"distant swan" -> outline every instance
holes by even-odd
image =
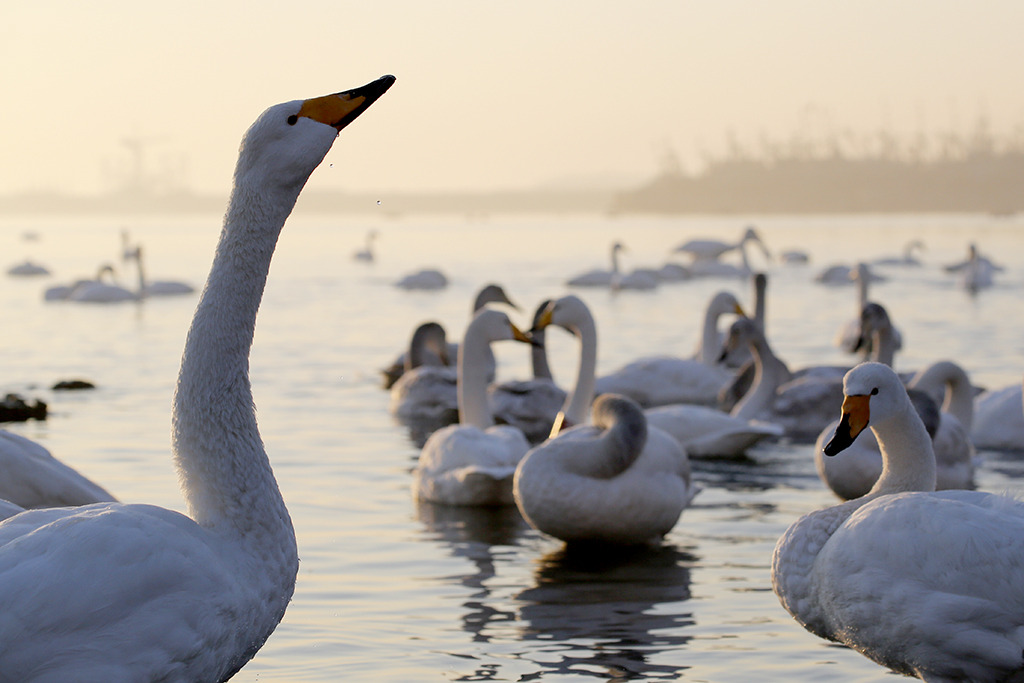
[[[21,263],[8,267],[7,274],[11,276],[26,277],[45,276],[51,274],[48,268],[30,260],[27,260]]]
[[[620,544],[640,544],[658,541],[671,530],[697,491],[690,478],[690,466],[685,453],[676,441],[659,429],[649,428],[639,405],[625,397],[606,394],[598,397],[593,406],[593,424],[575,426],[534,448],[522,459],[515,473],[515,500],[525,519],[538,530],[567,542],[600,542]]]
[[[448,278],[440,270],[428,268],[408,274],[404,276],[394,283],[396,287],[408,290],[435,290],[444,289],[449,283]]]
[[[378,236],[377,230],[372,229],[367,232],[365,239],[365,245],[362,249],[356,250],[353,254],[353,259],[359,261],[368,263],[372,263],[375,259],[374,247],[375,241]]]
[[[217,251],[187,337],[174,402],[172,425],[173,452],[190,515],[143,504],[100,503],[81,507],[29,510],[0,523],[0,675],[8,681],[226,681],[252,658],[280,622],[293,593],[298,564],[294,530],[258,432],[247,364],[258,310],[277,238],[308,176],[320,164],[339,132],[388,89],[395,79],[389,76],[349,92],[270,107],[248,130],[241,145],[231,195]]]
[[[136,262],[140,287],[139,293],[142,298],[160,296],[174,296],[191,294],[195,292],[195,288],[186,282],[170,280],[149,280],[145,273],[143,254],[143,249],[142,245],[136,245],[129,253],[129,258]]]
[[[413,475],[413,493],[417,499],[451,505],[512,505],[512,476],[519,461],[529,448],[528,440],[518,428],[505,425],[495,426],[487,404],[485,366],[485,350],[494,341],[513,340],[529,343],[530,339],[512,324],[505,313],[485,308],[476,315],[468,327],[460,350],[458,366],[458,404],[459,424],[448,425],[430,435],[423,447]]]
[[[915,251],[923,251],[925,248],[925,243],[918,239],[914,239],[906,243],[901,256],[897,257],[891,257],[879,258],[872,261],[873,265],[892,266],[911,266],[916,267],[921,265],[921,261],[915,256]]]
[[[430,321],[418,326],[412,336],[409,349],[404,357],[405,363],[404,372],[390,389],[390,412],[403,421],[429,420],[446,424],[457,420],[457,369],[449,364],[449,349],[444,328],[438,323]]]
[[[883,456],[883,473],[871,491],[863,497],[805,515],[790,526],[777,543],[772,562],[772,586],[784,608],[809,631],[825,639],[837,641],[898,672],[932,681],[1001,681],[1018,679],[1024,671],[1024,585],[1021,560],[1024,556],[1024,504],[1008,497],[963,490],[935,492],[935,458],[929,437],[898,376],[884,364],[865,363],[845,375],[841,425],[825,449],[828,456],[840,453],[868,426],[877,438]]]
[[[620,242],[613,242],[611,249],[610,258],[611,270],[597,269],[591,270],[571,278],[567,281],[567,285],[577,287],[601,287],[616,290],[623,289],[648,290],[656,288],[660,280],[654,271],[642,270],[635,270],[631,272],[624,272],[620,269],[619,260],[619,253],[627,248]]]
[[[741,250],[747,243],[754,242],[762,249],[766,258],[770,258],[770,254],[756,229],[751,226],[746,229],[740,240],[733,242],[709,239],[692,239],[676,247],[673,251],[685,253],[691,256],[694,262],[718,260],[722,256],[730,251]]]
[[[855,283],[857,291],[855,315],[839,328],[834,339],[834,344],[843,351],[850,353],[862,352],[864,359],[869,359],[871,354],[872,342],[869,335],[864,335],[862,327],[862,317],[864,308],[869,302],[869,286],[872,279],[868,266],[863,263],[858,263],[854,268],[850,269],[850,278]],[[898,329],[893,327],[891,332],[895,350],[902,348],[902,336]]]

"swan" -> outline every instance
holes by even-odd
[[[785,431],[780,425],[736,417],[708,406],[678,404],[649,408],[644,411],[648,424],[665,432],[674,438],[691,457],[719,458],[739,457],[760,441],[783,436]]]
[[[607,394],[598,397],[593,406],[593,424],[573,427],[529,451],[516,468],[514,480],[515,502],[526,520],[537,530],[567,542],[603,542],[621,544],[640,544],[658,541],[671,530],[697,491],[691,480],[689,462],[684,451],[675,440],[657,428],[649,427],[641,409],[634,401],[622,396]]]
[[[972,442],[976,448],[1006,451],[1024,451],[1024,403],[1021,383],[983,392],[974,399],[974,418],[969,434]]]
[[[511,425],[520,429],[532,444],[547,438],[561,408],[565,405],[569,394],[554,383],[545,348],[546,331],[542,324],[551,300],[545,300],[536,308],[530,333],[533,343],[530,348],[533,377],[529,379],[509,381],[490,385],[487,390],[488,404],[496,422]]]
[[[610,254],[611,270],[595,269],[570,278],[566,283],[568,286],[581,287],[605,287],[615,290],[623,289],[648,290],[656,288],[660,282],[658,276],[654,271],[638,270],[626,273],[621,270],[619,264],[619,253],[627,249],[622,243],[617,241],[612,244]]]
[[[718,327],[718,323],[722,315],[731,314],[742,316],[746,315],[735,296],[730,291],[721,291],[712,296],[706,308],[701,337],[693,357],[708,366],[714,366],[718,365],[724,335]]]
[[[439,269],[427,268],[405,275],[393,284],[397,287],[408,290],[435,290],[444,289],[448,284],[448,278]]]
[[[111,494],[67,465],[58,460],[43,446],[29,439],[6,430],[0,430],[0,498],[24,508],[79,506],[100,502],[117,501]]]
[[[489,303],[503,303],[517,310],[516,305],[512,301],[502,287],[496,284],[490,283],[480,289],[475,296],[471,310],[471,317]],[[383,389],[390,389],[405,371],[407,350],[394,359],[391,364],[382,370],[383,378]],[[447,362],[454,369],[458,353],[458,343],[448,343]],[[491,374],[493,375],[494,362],[491,360]]]
[[[26,261],[12,266],[6,271],[9,276],[27,277],[44,276],[50,275],[50,271],[46,267],[27,259]]]
[[[902,255],[898,257],[889,257],[876,259],[872,262],[874,265],[891,266],[911,266],[916,267],[922,265],[920,260],[915,256],[915,251],[922,251],[926,248],[924,242],[918,239],[914,239],[907,242],[904,246]]]
[[[982,289],[988,288],[994,285],[994,274],[1002,269],[980,254],[975,244],[971,243],[969,247],[967,260],[960,265],[946,267],[947,272],[954,272],[959,273],[961,286],[971,294],[975,294]]]
[[[375,241],[378,236],[378,230],[372,229],[367,232],[365,239],[365,244],[364,248],[357,250],[353,253],[353,259],[362,262],[371,263],[375,260],[374,245]]]
[[[255,654],[280,622],[293,592],[298,566],[295,534],[257,429],[247,364],[257,313],[277,238],[307,178],[327,154],[338,133],[387,90],[395,80],[387,76],[360,88],[329,96],[272,106],[244,134],[218,247],[186,341],[173,404],[172,445],[189,515],[150,505],[110,503],[26,511],[0,523],[0,671],[4,680],[37,683],[63,681],[226,681]]]
[[[814,279],[818,284],[841,286],[857,283],[885,282],[887,278],[876,273],[865,263],[859,263],[852,267],[845,265],[832,265],[819,272]]]
[[[727,294],[713,297],[705,313],[699,358],[683,358],[668,356],[653,356],[640,358],[596,380],[595,394],[612,393],[628,396],[645,408],[680,403],[715,406],[719,393],[732,377],[732,372],[716,361],[708,364],[701,359],[712,356],[706,352],[711,349],[716,334],[719,311],[733,313],[742,311],[734,296]]]
[[[495,425],[488,408],[486,395],[487,383],[483,365],[486,357],[485,349],[494,341],[511,340],[530,343],[530,339],[513,325],[505,313],[485,308],[478,313],[467,328],[458,361],[458,404],[459,424],[449,425],[431,434],[422,448],[413,476],[412,491],[417,500],[453,505],[512,505],[512,478],[516,465],[529,448],[528,440],[519,429],[505,425]]]
[[[404,355],[405,369],[403,373],[390,389],[390,412],[404,422],[422,420],[447,424],[457,420],[458,407],[457,398],[457,370],[449,364],[449,346],[444,328],[438,323],[431,321],[418,325],[412,336],[408,352]]]
[[[755,228],[751,225],[745,231],[742,237],[736,242],[727,242],[710,239],[692,239],[676,247],[673,251],[685,253],[691,256],[694,262],[701,261],[714,261],[730,251],[741,250],[749,242],[756,243],[762,250],[766,259],[770,258],[770,254],[766,246]]]
[[[169,280],[160,280],[152,281],[148,279],[145,274],[143,259],[143,249],[141,245],[136,245],[129,253],[130,258],[134,260],[136,264],[140,286],[138,294],[140,298],[159,296],[173,296],[190,294],[195,292],[195,288],[186,282]]]
[[[878,663],[899,672],[934,681],[989,681],[1018,679],[1024,671],[1024,590],[1020,574],[1024,555],[1024,504],[1007,497],[974,491],[934,491],[936,471],[931,441],[898,376],[885,364],[862,363],[845,376],[841,424],[825,452],[835,456],[869,425],[880,446],[884,463],[881,477],[866,496],[805,515],[788,528],[776,545],[772,562],[772,586],[784,608],[807,630],[823,638],[841,642]]]

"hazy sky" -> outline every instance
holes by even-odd
[[[702,0],[553,0],[535,1],[337,0],[179,0],[157,3],[140,0],[35,0],[3,3],[0,13],[0,60],[4,102],[0,140],[0,193],[49,188],[85,193],[109,188],[133,168],[127,140],[143,140],[145,166],[195,190],[226,193],[241,133],[264,108],[277,102],[340,91],[392,72],[399,81],[365,116],[344,132],[310,186],[358,190],[526,188],[551,181],[641,180],[653,175],[665,150],[672,148],[689,164],[704,150],[720,152],[730,130],[742,141],[853,129],[863,133],[885,127],[902,134],[955,128],[966,134],[983,113],[999,133],[1024,125],[1024,39],[1024,3],[1017,0]]]

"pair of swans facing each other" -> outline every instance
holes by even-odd
[[[1024,504],[1009,497],[968,490],[935,491],[936,465],[931,440],[899,377],[885,364],[864,363],[845,376],[842,420],[824,452],[834,457],[869,427],[879,443],[884,463],[880,478],[866,496],[805,515],[790,526],[777,543],[772,560],[772,585],[783,606],[806,629],[823,638],[840,642],[894,671],[935,681],[969,680],[974,681],[1019,680],[1024,673]]]
[[[173,450],[190,516],[149,505],[109,503],[25,511],[0,523],[0,632],[0,678],[28,683],[67,681],[225,681],[249,661],[276,628],[293,593],[298,566],[295,533],[258,433],[247,366],[259,305],[279,234],[306,180],[327,154],[338,133],[390,88],[395,79],[389,75],[363,87],[333,95],[274,106],[262,114],[244,135],[217,252],[186,341],[173,406]]]

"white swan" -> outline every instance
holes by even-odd
[[[194,293],[196,289],[191,285],[183,281],[167,280],[149,280],[145,273],[142,245],[137,245],[127,253],[130,259],[134,260],[137,268],[140,288],[138,294],[142,298],[161,296],[176,296]]]
[[[835,346],[848,353],[863,352],[864,358],[868,359],[871,354],[871,342],[870,337],[863,334],[861,317],[865,306],[869,303],[869,286],[872,278],[866,264],[858,263],[850,272],[850,277],[856,286],[857,291],[855,316],[842,325],[838,330],[834,339]],[[893,326],[892,333],[896,351],[902,348],[902,336],[898,329]]]
[[[976,397],[974,403],[974,418],[970,433],[971,442],[979,449],[988,449],[1004,451],[1024,451],[1024,402],[1021,384],[1015,384],[997,389],[986,391]]]
[[[975,294],[982,289],[994,286],[994,275],[1005,270],[1003,266],[998,265],[980,253],[975,244],[971,243],[968,247],[968,255],[966,260],[944,266],[945,272],[959,275],[960,285],[971,294]]]
[[[355,251],[353,254],[353,259],[362,262],[371,263],[375,261],[374,245],[378,235],[378,230],[372,229],[367,232],[365,239],[365,244],[363,248]]]
[[[546,299],[535,310],[530,335],[533,342],[530,349],[533,377],[525,380],[515,380],[489,385],[487,392],[489,406],[496,422],[511,425],[520,429],[531,443],[539,442],[548,437],[558,414],[565,404],[568,397],[568,393],[554,383],[548,360],[545,345],[546,330],[542,325],[551,301]]]
[[[186,341],[173,407],[173,450],[190,516],[150,505],[110,503],[26,511],[0,523],[0,675],[8,681],[226,681],[254,655],[277,626],[292,595],[298,564],[294,530],[259,436],[248,375],[248,358],[258,309],[277,238],[307,178],[326,155],[338,133],[392,85],[391,76],[341,94],[273,106],[259,117],[243,138],[219,245]]]
[[[58,286],[49,288],[44,292],[44,300],[64,300],[82,303],[113,303],[125,301],[138,301],[140,298],[137,292],[119,285],[114,279],[114,268],[109,265],[104,265],[99,269],[96,280],[80,280],[67,287]],[[110,275],[110,282],[104,279],[104,275]]]
[[[685,453],[676,441],[660,430],[649,427],[638,405],[626,397],[606,394],[598,397],[593,406],[593,425],[581,425],[568,429],[533,449],[523,458],[515,472],[515,501],[525,519],[538,530],[567,542],[605,542],[623,544],[639,544],[657,541],[671,530],[697,491],[690,478],[690,465]]]
[[[841,425],[825,451],[834,456],[869,425],[880,445],[884,461],[883,474],[867,496],[806,515],[789,527],[776,546],[772,564],[772,585],[783,606],[801,625],[818,636],[843,643],[886,667],[931,681],[989,681],[1018,679],[1024,671],[1024,583],[1020,580],[1024,546],[1024,504],[1009,498],[975,491],[935,491],[935,459],[930,439],[897,375],[885,364],[867,363],[850,370],[845,379]]]
[[[783,436],[785,431],[780,425],[736,417],[711,407],[695,405],[667,405],[644,410],[648,424],[667,433],[679,442],[690,457],[719,458],[739,457],[756,444],[764,440]]]
[[[471,317],[489,303],[503,303],[517,310],[516,305],[512,301],[501,286],[491,283],[481,288],[477,293],[474,299],[471,310]],[[404,372],[406,366],[408,350],[399,354],[392,363],[381,371],[383,375],[383,388],[390,389]],[[447,363],[454,370],[457,361],[458,349],[458,343],[448,342]],[[494,370],[494,360],[490,363],[492,377]]]
[[[724,336],[718,325],[721,316],[731,314],[742,316],[746,315],[735,296],[731,292],[721,291],[713,295],[706,308],[701,337],[694,354],[695,359],[709,366],[716,366],[719,362]]]
[[[111,494],[67,465],[54,458],[48,450],[36,442],[6,430],[0,430],[0,499],[6,500],[23,508],[77,506],[116,500]]]
[[[916,267],[922,265],[920,260],[915,256],[915,251],[922,251],[926,248],[924,242],[918,239],[914,239],[907,242],[904,246],[902,255],[898,257],[889,257],[879,258],[872,261],[873,265],[890,266],[911,266]]]
[[[460,351],[458,365],[458,402],[459,424],[448,425],[430,435],[423,447],[413,474],[413,493],[417,499],[451,505],[512,505],[512,478],[516,465],[529,448],[528,440],[518,428],[505,425],[495,425],[487,404],[487,379],[485,373],[486,350],[493,341],[512,340],[530,343],[530,339],[512,324],[505,313],[485,308],[476,315],[468,327]]]
[[[820,284],[828,285],[843,286],[855,283],[884,282],[887,278],[876,273],[865,263],[859,263],[852,267],[840,264],[830,266],[822,270],[815,276],[814,281]]]
[[[408,290],[435,290],[444,289],[449,283],[448,278],[440,270],[432,268],[427,268],[405,275],[393,284],[397,287]]]
[[[25,261],[14,265],[8,268],[6,272],[9,276],[28,277],[43,276],[50,275],[50,271],[46,267],[34,262],[30,258]]]
[[[714,261],[730,251],[741,250],[749,242],[756,243],[762,250],[766,258],[770,258],[770,254],[759,234],[754,227],[750,226],[744,232],[743,236],[737,242],[725,242],[720,240],[706,239],[692,239],[676,247],[673,251],[685,253],[691,256],[694,262],[703,261]]]
[[[656,288],[660,280],[654,271],[642,270],[635,270],[629,273],[621,271],[619,263],[619,253],[627,249],[622,243],[617,241],[612,244],[610,255],[611,268],[609,270],[599,269],[590,270],[571,278],[565,283],[569,286],[580,287],[603,287],[615,290],[622,289],[647,290]]]

